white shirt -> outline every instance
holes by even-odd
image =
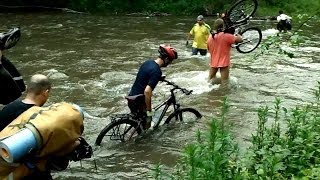
[[[277,20],[278,22],[282,20],[286,20],[289,19],[289,20],[293,19],[289,16],[285,14],[279,14],[281,15],[277,16]]]

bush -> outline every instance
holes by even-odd
[[[161,170],[160,166],[157,167],[156,179],[250,179],[320,179],[320,118],[320,81],[316,89],[314,91],[315,97],[315,101],[303,106],[298,106],[290,110],[281,106],[281,100],[276,97],[273,109],[266,106],[258,109],[258,124],[257,131],[252,136],[251,145],[245,152],[240,154],[238,148],[229,132],[229,126],[226,125],[225,120],[226,114],[229,106],[226,98],[223,104],[221,116],[217,118],[213,118],[209,124],[209,130],[205,132],[197,132],[196,141],[187,145],[181,158],[174,171],[168,173]]]

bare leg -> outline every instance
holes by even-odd
[[[228,85],[229,75],[229,67],[222,67],[221,69],[220,67],[221,81],[221,86],[225,86]]]
[[[213,78],[214,79],[216,76],[216,74],[218,70],[218,68],[216,68],[210,67],[208,79],[208,82],[211,82]]]

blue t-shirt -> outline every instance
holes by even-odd
[[[140,94],[144,94],[144,91],[147,85],[149,85],[154,91],[154,89],[158,83],[161,78],[162,74],[162,72],[159,65],[153,60],[146,60],[140,67],[140,68],[136,77],[136,79],[129,93],[129,96],[132,96]]]

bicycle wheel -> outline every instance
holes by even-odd
[[[233,5],[228,12],[227,15],[232,23],[237,24],[237,23],[241,23],[247,20],[252,16],[253,16],[257,9],[258,4],[257,0],[240,0]]]
[[[165,122],[165,124],[168,124],[171,120],[175,118],[177,120],[187,122],[194,121],[199,119],[203,116],[195,109],[191,108],[183,108],[176,111],[169,115]]]
[[[240,33],[243,39],[243,42],[236,44],[236,48],[238,52],[243,53],[249,53],[256,49],[260,43],[262,38],[262,33],[260,29],[255,27],[251,27],[247,29]]]
[[[130,140],[136,137],[140,134],[141,134],[142,130],[138,122],[134,120],[129,118],[129,116],[125,117],[122,117],[114,120],[103,129],[99,134],[95,142],[95,144],[99,146],[102,144],[107,143],[112,141],[117,142],[125,142]]]

